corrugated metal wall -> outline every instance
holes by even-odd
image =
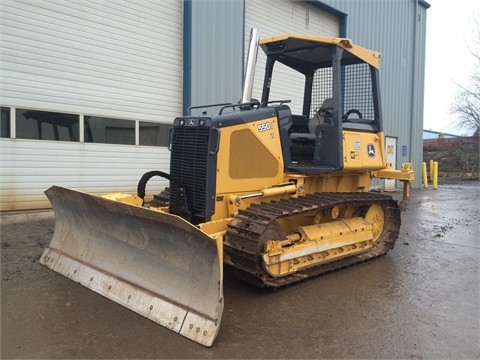
[[[130,2],[82,1],[12,1],[0,1],[1,47],[0,78],[0,105],[12,108],[20,108],[127,119],[169,123],[182,112],[183,20],[183,2],[178,0]],[[0,210],[34,209],[49,206],[43,191],[55,183],[98,194],[118,190],[135,193],[138,180],[145,171],[156,169],[168,171],[170,154],[166,148],[72,142],[15,139],[15,122],[12,127],[13,138],[0,138]],[[160,191],[168,182],[153,180],[149,194]]]
[[[133,148],[123,145],[72,143],[18,139],[11,140],[0,139],[0,168],[2,169],[0,185],[0,207],[1,211],[30,209],[49,208],[50,204],[42,192],[54,184],[95,194],[102,194],[119,191],[135,194],[137,184],[142,174],[153,169],[169,169],[169,151],[164,147],[146,147],[138,146]],[[148,194],[158,193],[169,183],[154,177],[147,186]]]
[[[280,0],[247,0],[246,5],[245,24],[245,56],[247,56],[250,28],[257,27],[261,37],[267,37],[290,33],[332,37],[339,37],[340,22],[338,17],[302,1]],[[304,83],[304,77],[300,74],[292,80],[291,70],[284,70],[277,63],[274,81],[279,87],[272,86],[270,99],[288,99],[293,100],[289,105],[294,113],[301,114],[302,110]],[[253,97],[257,99],[261,98],[266,60],[265,54],[259,48],[253,93]],[[294,93],[298,94],[298,98],[291,98]]]
[[[0,99],[3,105],[106,116],[170,122],[180,113],[182,102],[182,48],[183,26],[181,1],[173,0],[158,2],[106,2],[98,1],[88,2],[51,0],[47,1],[13,1],[1,2],[0,13],[2,25],[2,50]]]
[[[262,37],[268,37],[288,33],[294,33],[321,36],[339,36],[339,17],[313,6],[305,1],[285,0],[246,0],[245,31],[247,36],[246,43],[248,46],[248,35],[251,27],[258,27]]]
[[[192,1],[191,6],[191,33],[184,35],[191,37],[191,48],[185,50],[186,56],[190,57],[191,68],[190,83],[186,86],[185,91],[190,91],[190,103],[186,106],[194,106],[230,102],[236,103],[241,98],[243,77],[243,40],[244,18],[244,1]],[[208,111],[218,111],[217,107]]]
[[[413,187],[421,187],[421,164],[423,157],[423,147],[422,140],[424,83],[426,27],[426,10],[425,3],[417,0],[363,1],[337,0],[323,0],[322,2],[334,7],[348,14],[347,36],[355,43],[382,53],[381,72],[381,88],[385,135],[397,138],[397,165],[406,162],[413,162],[417,176]],[[402,147],[406,146],[405,156]]]
[[[12,1],[0,3],[2,47],[0,102],[3,106],[154,121],[169,122],[182,112],[183,1],[177,0],[130,2],[83,2],[50,0],[34,2]],[[336,16],[312,5],[313,2],[244,0],[223,2],[211,1],[188,2],[191,7],[189,89],[192,105],[238,100],[241,96],[243,60],[250,27],[260,27],[262,37],[291,31],[336,37],[340,31]],[[422,0],[361,1],[325,0],[317,3],[327,5],[348,15],[347,34],[358,44],[383,52],[382,75],[383,104],[386,135],[398,138],[398,162],[413,161],[418,175],[422,158],[423,92],[426,10]],[[134,190],[139,173],[154,168],[167,170],[169,155],[165,148],[76,143],[13,139],[0,139],[1,155],[0,161],[2,209],[14,209],[15,195],[22,208],[34,208],[46,203],[42,191],[51,184],[52,174],[62,184],[93,192],[108,184],[108,189]],[[402,144],[407,146],[406,156],[402,155]],[[416,186],[420,186],[420,176],[417,176]],[[32,198],[31,206],[24,203]]]
[[[185,55],[191,57],[191,82],[187,87],[191,88],[191,105],[199,105],[226,102],[237,102],[241,97],[242,93],[244,60],[247,56],[250,31],[252,27],[259,28],[261,38],[288,33],[296,33],[326,36],[339,36],[339,18],[304,1],[280,0],[246,0],[244,1],[196,1],[191,3],[191,13],[192,23],[190,55]],[[259,49],[253,97],[259,99],[261,95],[265,57],[263,51]],[[281,99],[285,98],[284,94],[272,92],[272,98]],[[299,84],[299,94],[303,99],[303,79]],[[297,109],[292,102],[295,111],[301,112],[301,106]],[[214,112],[219,109],[210,109],[209,112]],[[293,93],[290,88],[289,94]]]
[[[357,44],[379,51],[383,54],[381,69],[381,85],[385,135],[397,138],[397,164],[412,162],[418,175],[414,183],[415,188],[421,186],[423,108],[425,53],[426,3],[420,0],[396,0],[386,1],[366,0],[362,1],[338,0],[308,1],[310,2],[284,0],[276,1],[245,0],[245,10],[240,9],[238,4],[244,2],[222,2],[222,6],[216,7],[210,2],[198,2],[196,17],[195,34],[197,42],[191,53],[206,54],[199,58],[204,64],[195,69],[196,75],[192,76],[192,85],[195,80],[197,85],[192,86],[192,98],[199,99],[191,103],[210,103],[218,101],[233,101],[239,97],[241,80],[235,76],[227,82],[222,82],[217,69],[224,69],[222,61],[210,54],[207,49],[213,49],[215,54],[222,50],[214,45],[218,41],[231,45],[239,40],[236,28],[240,27],[238,18],[230,12],[234,7],[237,15],[245,13],[244,40],[244,56],[246,56],[250,27],[258,27],[262,37],[291,32],[339,37],[341,25],[337,16],[322,9],[329,7],[347,15],[346,34]],[[264,62],[263,55],[260,50],[258,59],[254,92],[254,97],[259,98]],[[207,14],[213,14],[215,19],[229,19],[231,24],[224,25],[226,30],[220,34],[216,33],[213,25],[205,21]],[[235,54],[235,64],[230,64],[231,73],[237,72],[239,50],[236,48],[230,52]],[[213,84],[213,88],[208,89],[205,80]],[[272,94],[272,97],[282,98],[282,94]],[[214,95],[218,90],[227,96]],[[204,80],[198,80],[205,75]]]

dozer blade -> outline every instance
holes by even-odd
[[[178,216],[170,215],[60,187],[53,186],[45,192],[53,207],[55,216],[55,232],[52,240],[40,259],[42,264],[84,286],[186,337],[206,346],[211,346],[219,329],[223,308],[222,273],[221,249],[215,240]]]

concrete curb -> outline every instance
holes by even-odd
[[[41,210],[27,211],[0,213],[0,224],[3,225],[15,224],[41,220],[49,220],[54,219],[54,214],[52,209],[47,210]]]

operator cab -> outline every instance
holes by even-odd
[[[286,170],[307,173],[321,173],[338,171],[344,167],[343,146],[342,141],[344,129],[363,132],[377,133],[382,131],[382,125],[378,78],[378,70],[380,59],[380,54],[352,44],[349,39],[329,38],[295,35],[286,35],[261,40],[260,45],[267,56],[261,104],[266,107],[277,99],[290,99],[276,107],[281,129],[282,147]]]

